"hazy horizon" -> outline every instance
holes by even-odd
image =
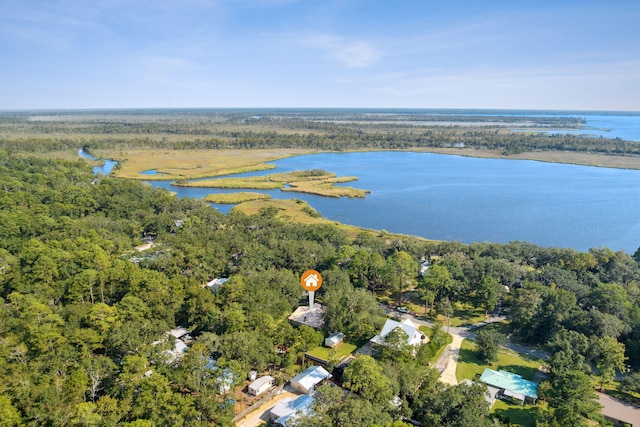
[[[557,111],[640,111],[640,35],[636,29],[640,16],[640,3],[627,0],[612,2],[566,0],[562,2],[492,0],[480,3],[467,1],[453,3],[412,0],[393,3],[380,0],[329,0],[323,3],[304,0],[112,0],[87,3],[76,0],[0,0],[0,54],[4,61],[0,71],[0,107],[1,111],[88,109],[209,108],[259,109],[272,108],[483,109]]]

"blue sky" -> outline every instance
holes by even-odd
[[[192,107],[381,107],[436,108],[509,108],[605,110],[640,110],[640,1],[540,0],[535,1],[321,0],[0,0],[0,109],[67,108]]]

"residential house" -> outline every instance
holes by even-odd
[[[272,408],[270,412],[270,416],[275,425],[286,427],[288,422],[291,423],[299,413],[308,414],[315,399],[313,397],[306,395],[302,395],[294,400],[290,398],[285,398]]]
[[[311,366],[304,371],[293,378],[290,381],[292,387],[296,390],[304,394],[310,395],[314,393],[316,385],[329,378],[331,378],[331,374],[321,366]]]
[[[213,373],[214,376],[218,394],[224,394],[230,391],[233,387],[238,377],[232,370],[228,368],[223,368],[220,372],[220,368],[217,366],[217,361],[211,358],[210,358],[204,368]]]
[[[429,339],[420,331],[418,326],[414,324],[411,320],[407,318],[401,322],[396,321],[391,319],[387,319],[380,333],[370,340],[373,344],[385,345],[385,339],[388,334],[397,328],[403,329],[407,336],[407,344],[413,346],[417,346]]]
[[[212,292],[217,292],[222,285],[227,281],[230,280],[227,278],[215,278],[204,285]]]
[[[538,384],[524,379],[519,375],[502,370],[496,371],[486,368],[479,379],[486,384],[500,390],[500,395],[510,397],[511,399],[522,403],[527,402],[535,404],[538,397]]]
[[[500,394],[501,390],[490,385],[484,384],[487,388],[487,391],[484,396],[486,400],[489,405],[489,408],[491,408]],[[459,383],[470,387],[477,383],[468,379],[464,379]]]

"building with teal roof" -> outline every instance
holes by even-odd
[[[538,397],[538,384],[524,379],[519,375],[509,372],[501,370],[497,371],[486,368],[479,379],[488,385],[499,389],[501,394],[524,403],[524,401],[535,404]]]

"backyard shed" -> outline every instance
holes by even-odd
[[[339,332],[336,332],[327,337],[324,342],[325,347],[332,348],[334,348],[338,346],[344,342],[344,338],[345,338],[344,334]]]
[[[267,375],[259,378],[252,382],[248,387],[248,393],[252,395],[257,396],[268,390],[273,387],[274,381],[273,377]]]

